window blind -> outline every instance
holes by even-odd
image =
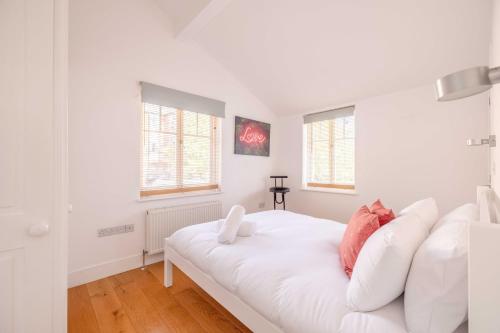
[[[145,196],[204,190],[214,190],[219,188],[220,134],[219,118],[212,115],[144,102],[143,107],[143,138],[141,196]]]
[[[306,165],[305,182],[308,187],[319,187],[349,189],[354,189],[355,185],[355,137],[354,114],[354,106],[338,109],[304,116],[304,123],[306,140]]]
[[[304,123],[309,123],[316,122],[324,120],[331,120],[336,118],[347,117],[352,116],[354,112],[354,106],[347,106],[345,107],[340,108],[319,112],[305,115],[304,118]]]
[[[146,103],[171,107],[184,110],[189,110],[192,112],[201,113],[214,116],[221,118],[225,118],[225,103],[221,101],[169,88],[160,86],[146,82],[141,82],[142,97],[142,101]]]

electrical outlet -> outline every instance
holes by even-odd
[[[258,208],[263,209],[261,208],[265,208],[265,202],[261,202],[258,204]]]
[[[113,235],[123,233],[133,232],[134,230],[134,224],[127,224],[129,225],[124,225],[106,228],[98,229],[97,232],[97,236],[100,237],[110,236]]]

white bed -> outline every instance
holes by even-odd
[[[345,225],[285,211],[276,210],[246,215],[245,220],[255,221],[257,225],[257,232],[252,237],[239,237],[232,245],[224,245],[217,242],[217,232],[215,223],[200,224],[179,230],[167,240],[166,254],[175,252],[243,302],[277,327],[287,332],[336,332],[344,315],[348,312],[345,302],[345,294],[349,280],[339,264],[338,247],[345,229]],[[242,320],[250,328],[255,331],[253,324]],[[174,264],[179,265],[177,261],[172,257]]]
[[[217,242],[216,222],[195,225],[181,229],[166,240],[165,253],[165,286],[172,285],[171,264],[175,265],[232,313],[254,332],[343,332],[371,332],[406,333],[402,296],[382,309],[367,313],[350,312],[345,303],[345,296],[349,281],[339,262],[338,248],[346,226],[340,223],[285,211],[267,211],[246,215],[245,220],[256,221],[257,233],[250,237],[239,237],[232,245],[224,245]],[[459,331],[466,331],[465,324]]]

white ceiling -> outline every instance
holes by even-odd
[[[173,30],[173,34],[177,34],[184,29],[210,2],[210,0],[186,0],[184,1],[180,0],[156,0],[159,5],[169,17]]]
[[[278,114],[292,114],[316,110],[330,106],[338,106],[364,98],[432,83],[438,77],[449,72],[472,66],[487,64],[491,25],[491,0],[485,0],[225,0],[226,4],[191,37],[198,42],[252,91],[259,98]],[[201,0],[158,0],[187,5],[192,1],[198,8]]]

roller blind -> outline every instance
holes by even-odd
[[[178,109],[215,116],[221,118],[225,118],[225,102],[173,89],[156,85],[146,82],[141,82],[142,97],[142,101],[150,104],[166,106]]]
[[[354,114],[354,108],[353,104],[352,106],[348,106],[340,108],[314,113],[308,114],[304,116],[304,124],[326,120],[331,120],[337,118],[348,117]]]
[[[178,108],[143,102],[143,134],[142,167],[141,196],[164,194],[204,190],[214,190],[219,188],[220,134],[219,118],[212,115]]]
[[[306,139],[306,163],[305,182],[308,187],[326,187],[346,189],[354,189],[355,185],[355,137],[354,114],[354,106],[335,110],[308,115],[304,117],[304,123]]]

